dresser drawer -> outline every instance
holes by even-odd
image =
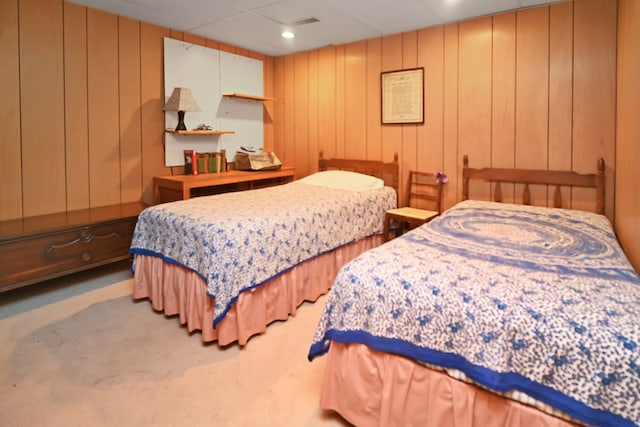
[[[0,245],[0,290],[5,290],[52,278],[112,262],[128,258],[130,245],[137,217],[132,217],[85,226],[81,226],[29,236],[19,236],[14,239],[3,241]]]

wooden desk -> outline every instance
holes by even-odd
[[[225,172],[194,175],[181,175],[159,176],[154,177],[153,199],[155,204],[178,200],[183,200],[197,196],[252,189],[276,185],[292,181],[295,171],[294,167],[283,167],[279,170],[263,171],[243,171],[233,170]]]

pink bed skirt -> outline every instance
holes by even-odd
[[[327,356],[325,376],[321,397],[321,409],[335,411],[351,423],[358,426],[489,427],[498,426],[527,427],[531,426],[568,427],[577,425],[521,403],[491,393],[480,388],[452,378],[445,373],[433,370],[406,358],[372,350],[362,344],[344,344],[332,342]]]
[[[222,347],[236,341],[241,345],[245,345],[251,336],[265,332],[268,324],[277,320],[285,320],[291,315],[295,315],[297,307],[305,301],[314,301],[329,290],[340,268],[361,253],[382,243],[382,235],[375,235],[366,239],[347,245],[298,265],[287,272],[252,291],[242,293],[235,304],[221,322],[213,330],[213,300],[206,294],[206,285],[199,275],[180,266],[163,262],[159,257],[137,255],[134,282],[133,299],[150,298],[153,309],[164,312],[167,316],[178,315],[181,323],[186,325],[189,332],[201,330],[203,342],[217,341]]]

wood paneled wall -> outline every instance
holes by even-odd
[[[460,180],[463,154],[469,154],[471,166],[567,169],[595,173],[598,157],[604,157],[607,167],[607,215],[613,219],[614,200],[617,4],[609,0],[575,0],[522,10],[279,57],[275,59],[274,97],[278,99],[275,108],[275,150],[286,164],[295,166],[298,177],[315,171],[319,149],[327,156],[391,160],[395,152],[399,153],[404,181],[410,169],[445,172],[451,179],[445,190],[445,206],[450,206],[461,198]],[[424,66],[425,72],[425,124],[382,125],[380,118],[380,72]],[[574,190],[564,198],[574,207],[585,205],[594,196],[581,190]],[[544,186],[531,191],[534,203],[544,205],[552,197]],[[490,189],[482,183],[473,192],[489,197]]]
[[[2,0],[0,4],[0,91],[4,96],[0,108],[0,220],[11,219],[139,200],[151,202],[152,176],[172,173],[164,164],[163,141],[164,129],[163,37],[170,37],[262,60],[264,64],[265,96],[272,96],[273,58],[235,47],[59,0]],[[273,135],[273,106],[265,104],[265,147],[271,147]]]
[[[640,272],[640,109],[640,3],[636,0],[619,0],[618,39],[618,92],[617,115],[616,172],[616,188],[615,221],[617,234],[625,251],[633,263],[637,271]]]

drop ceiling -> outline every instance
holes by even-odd
[[[276,0],[73,0],[73,2],[97,9],[229,44],[271,56],[277,56],[413,30],[511,10],[529,7],[554,2],[550,0]],[[281,38],[281,33],[286,30],[294,32],[296,37],[292,39]]]

